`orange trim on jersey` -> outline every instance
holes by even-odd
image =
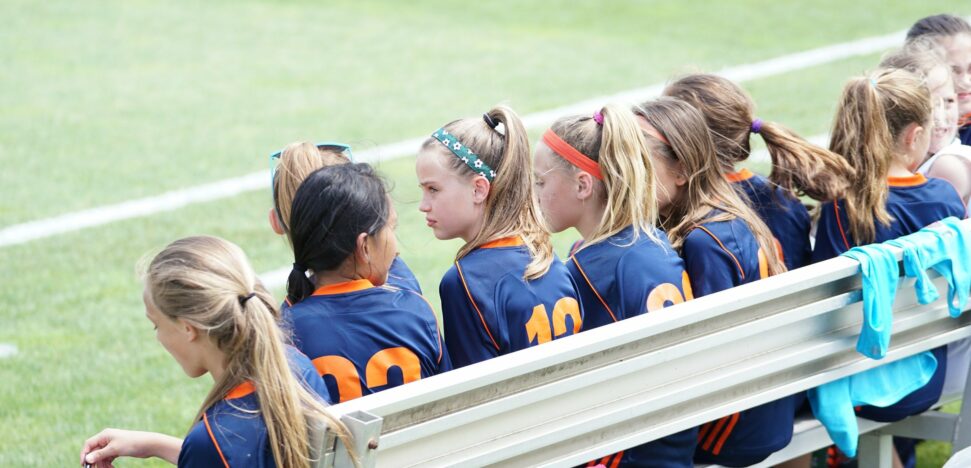
[[[520,236],[511,236],[507,237],[498,239],[482,244],[479,248],[486,249],[494,248],[507,247],[519,246],[524,245],[524,242]]]
[[[360,279],[356,280],[348,281],[322,286],[314,291],[313,296],[332,295],[353,292],[372,288],[375,286],[367,279]]]
[[[571,257],[571,258],[585,280],[598,299],[608,312],[614,322],[618,322],[615,315],[596,289],[575,257]]]
[[[918,173],[910,176],[896,177],[887,177],[888,183],[891,187],[909,187],[918,186],[927,182],[926,177],[922,174]]]
[[[247,381],[237,386],[228,392],[225,399],[236,399],[244,397],[254,392],[255,388],[252,382]]]
[[[715,422],[713,429],[709,434],[707,439],[702,447],[706,451],[710,451],[712,446],[716,440],[716,436],[720,433],[725,424],[730,417],[724,417]]]
[[[768,262],[767,257],[760,247],[758,254],[758,259],[760,279],[764,279],[770,277],[769,273]]]
[[[495,340],[482,314],[470,292],[460,266],[458,262],[454,262],[459,274],[461,281],[471,303],[478,314],[483,327],[498,352],[501,349]]]
[[[715,455],[719,455],[721,451],[723,446],[732,432],[737,423],[740,418],[740,413],[736,413],[730,416],[731,419],[727,427],[719,439],[712,452]]]
[[[849,243],[844,229],[841,222],[840,218],[838,205],[837,201],[833,201],[833,205],[834,209],[836,222],[842,238],[844,244],[848,250],[852,248]]]
[[[698,226],[698,228],[704,231],[717,242],[720,247],[724,251],[732,258],[736,265],[740,273],[742,281],[745,279],[745,274],[739,261],[735,256],[730,250],[726,248],[719,238],[704,226]]]
[[[207,431],[218,453],[223,464],[226,468],[230,468],[230,466],[225,458],[221,448],[215,438],[207,417],[208,416],[203,412],[203,421]]]
[[[724,174],[725,179],[733,183],[741,182],[752,178],[755,174],[749,170],[744,168],[737,172],[729,173]]]
[[[699,431],[697,437],[697,444],[701,444],[702,441],[705,437],[707,433],[711,428],[711,423],[704,423],[699,429]]]
[[[963,127],[969,125],[967,124],[971,124],[971,112],[968,113],[961,116],[960,116],[958,124],[959,127]]]
[[[619,465],[625,452],[622,450],[616,454],[616,456],[613,462],[610,466],[610,468],[618,468]]]

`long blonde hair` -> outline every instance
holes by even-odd
[[[292,202],[301,183],[314,171],[321,168],[333,165],[349,163],[350,161],[345,154],[324,148],[319,148],[311,142],[300,141],[288,144],[282,151],[273,179],[273,195],[274,207],[281,227],[289,239],[290,223],[290,216],[292,209]]]
[[[755,119],[755,104],[747,92],[735,83],[723,77],[707,74],[696,74],[683,77],[668,85],[662,94],[683,100],[700,110],[712,135],[717,155],[723,171],[730,172],[734,170],[734,165],[748,158],[750,154],[750,136],[757,130],[765,143],[772,162],[769,179],[788,193],[802,193],[816,200],[825,201],[842,197],[848,186],[853,170],[840,155],[807,141],[789,129],[775,122],[760,120],[757,128],[753,128]]]
[[[634,240],[642,232],[656,242],[660,242],[655,233],[658,220],[654,170],[648,149],[634,115],[628,108],[615,105],[607,105],[600,111],[603,118],[603,125],[598,124],[591,116],[572,116],[559,119],[552,124],[551,130],[575,149],[597,162],[604,180],[594,185],[605,193],[606,207],[597,229],[590,239],[584,241],[584,247],[597,243],[619,232],[628,226],[634,226]],[[557,158],[560,167],[573,171],[581,170],[561,158]]]
[[[669,213],[661,218],[661,224],[666,231],[673,247],[680,252],[686,237],[692,230],[705,223],[741,219],[752,232],[767,261],[770,275],[786,272],[786,268],[782,262],[773,237],[769,229],[750,206],[744,202],[723,175],[722,170],[716,159],[714,144],[701,112],[683,100],[667,97],[662,97],[655,100],[646,102],[634,108],[634,112],[642,117],[668,141],[662,141],[647,132],[645,136],[652,153],[681,164],[687,182],[684,195],[675,200]],[[724,212],[713,216],[709,216],[714,209]]]
[[[549,229],[545,226],[537,200],[533,193],[534,177],[531,168],[531,156],[528,135],[524,126],[513,110],[505,106],[497,106],[488,111],[487,116],[503,127],[502,132],[493,128],[482,118],[468,118],[455,120],[442,127],[476,154],[486,164],[496,172],[486,203],[484,221],[478,233],[460,248],[456,256],[456,261],[487,242],[508,236],[521,236],[532,258],[525,270],[525,279],[534,279],[544,275],[552,263],[554,255]],[[434,149],[446,157],[451,169],[458,175],[470,178],[476,175],[468,166],[446,149],[435,138],[427,138],[422,145],[422,151]]]
[[[844,87],[831,134],[830,149],[844,156],[856,172],[846,196],[845,208],[849,222],[849,231],[856,243],[872,243],[876,238],[876,222],[888,226],[892,220],[885,206],[889,191],[887,177],[892,160],[896,157],[896,140],[910,124],[926,126],[930,120],[932,107],[929,91],[919,78],[909,71],[901,69],[877,70],[870,75],[852,78]]]
[[[313,448],[310,444],[311,429],[325,424],[350,448],[347,429],[291,372],[282,331],[279,326],[280,315],[273,298],[261,283],[239,247],[222,239],[205,236],[183,238],[171,243],[151,261],[144,274],[144,280],[151,303],[160,313],[173,320],[182,319],[203,332],[227,357],[226,370],[210,391],[198,411],[193,423],[200,421],[206,410],[222,399],[234,388],[249,381],[254,385],[276,465],[282,467],[309,466]]]

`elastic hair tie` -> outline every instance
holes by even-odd
[[[760,132],[762,128],[762,120],[758,118],[757,118],[752,121],[751,126],[750,128],[752,133],[756,133],[756,134],[760,133]]]
[[[576,167],[588,173],[599,180],[604,180],[598,163],[588,156],[582,153],[565,141],[550,128],[542,135],[542,140],[551,150]]]
[[[466,146],[459,141],[455,136],[448,133],[444,128],[439,128],[431,136],[441,143],[475,173],[484,177],[491,182],[495,179],[497,173]]]
[[[877,79],[871,78],[869,81],[871,87],[875,89],[877,88],[878,84],[876,80]]]
[[[486,113],[487,114],[483,114],[483,118],[487,125],[494,130],[496,130],[499,124],[499,122],[494,119]]]
[[[599,110],[594,113],[592,117],[595,122],[600,126],[603,126],[604,121],[604,117],[601,111],[600,112]]]
[[[241,306],[245,305],[247,301],[255,296],[255,292],[252,292],[244,296],[242,295],[237,297]]]

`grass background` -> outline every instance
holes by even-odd
[[[85,2],[9,0],[0,3],[0,16],[8,20],[0,33],[0,227],[249,173],[266,168],[266,155],[292,140],[340,139],[359,150],[423,134],[456,117],[479,114],[495,103],[505,102],[524,114],[662,81],[687,71],[711,71],[817,47],[905,29],[917,18],[942,11],[971,14],[964,2],[817,1],[810,4],[748,0],[729,2],[546,1],[453,3],[441,1],[381,2],[240,1],[170,2],[151,0]],[[108,426],[183,434],[210,384],[208,378],[190,380],[154,340],[150,323],[144,318],[134,263],[178,237],[204,233],[223,237],[241,245],[258,271],[267,271],[291,262],[285,242],[271,233],[265,221],[271,198],[266,190],[0,249],[0,343],[13,343],[21,353],[0,363],[0,466],[63,466],[75,463],[83,439]],[[744,83],[759,105],[760,118],[782,122],[807,136],[827,132],[845,78],[873,67],[880,57],[874,54]],[[400,219],[400,251],[437,307],[437,283],[459,243],[434,241],[417,210],[418,191],[411,157],[377,165],[393,186]],[[923,447],[921,467],[941,466],[948,449],[941,443]],[[555,237],[561,256],[576,233]],[[123,460],[121,466],[157,466],[159,461]]]

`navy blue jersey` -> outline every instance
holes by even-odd
[[[414,274],[401,258],[396,256],[393,261],[390,267],[386,284],[407,290],[422,294],[422,291],[418,281]]]
[[[629,227],[604,240],[577,250],[566,263],[567,267],[577,286],[584,313],[583,330],[591,329],[682,302],[690,297],[690,289],[682,260],[672,248],[665,233],[656,229],[653,233],[658,240],[652,240],[643,232],[633,241],[633,227]],[[619,466],[643,466],[672,468],[691,467],[696,441],[697,428],[693,428],[605,457],[604,466],[611,466],[611,460],[619,460]]]
[[[686,289],[690,292],[682,259],[672,249],[665,233],[656,229],[654,233],[658,241],[652,240],[643,232],[633,241],[633,228],[629,227],[603,241],[581,248],[565,263],[576,285],[583,309],[583,330],[591,329],[684,301]]]
[[[889,177],[888,181],[890,188],[885,206],[892,220],[888,227],[877,222],[874,242],[882,242],[912,233],[949,216],[965,219],[966,209],[955,189],[946,181],[934,178],[925,178],[921,173],[908,177]],[[910,394],[899,402],[884,408],[864,406],[858,412],[861,416],[874,420],[892,422],[924,411],[937,402],[941,395],[947,362],[946,345],[932,350],[939,364],[929,383]],[[849,222],[843,200],[821,204],[813,261],[822,261],[835,257],[860,243],[853,239],[849,229]]]
[[[726,174],[726,178],[738,189],[745,199],[769,228],[776,240],[780,244],[784,263],[789,271],[809,264],[811,256],[810,232],[811,222],[808,210],[794,195],[774,184],[766,178],[752,173],[745,168],[736,173]]]
[[[454,367],[461,367],[579,332],[582,324],[582,309],[577,298],[576,287],[564,264],[554,258],[548,272],[539,278],[528,281],[524,279],[525,268],[531,262],[531,255],[519,237],[502,239],[485,244],[462,257],[446,273],[441,282],[440,289],[446,346]]]
[[[426,299],[413,291],[389,287],[375,287],[367,280],[363,279],[319,287],[313,295],[286,310],[284,316],[292,331],[295,345],[310,358],[330,390],[341,402],[390,388],[449,370],[451,366],[448,355],[444,348],[434,312]]]
[[[960,128],[958,134],[959,137],[962,145],[971,145],[971,125],[967,125]]]
[[[221,466],[228,467],[276,467],[265,424],[259,413],[259,403],[252,383],[247,382],[236,387],[222,400],[216,403],[205,411],[202,420],[193,425],[183,442],[179,455],[177,465],[181,467],[204,468]],[[326,387],[308,358],[292,347],[287,347],[291,369],[300,382],[327,404],[332,402]]]
[[[888,179],[890,187],[885,207],[892,220],[887,227],[877,222],[874,242],[882,242],[912,233],[949,216],[955,216],[961,219],[965,218],[966,209],[955,189],[947,182],[941,179],[927,178],[921,174],[916,174],[910,177],[893,177]],[[820,204],[820,212],[813,255],[813,263],[835,257],[860,243],[853,239],[849,230],[849,221],[844,207],[846,201],[841,200]]]
[[[756,238],[745,222],[737,218],[731,220],[703,223],[691,231],[685,239],[682,249],[682,253],[695,297],[700,297],[761,279],[768,275],[767,259],[760,249]],[[790,396],[704,424],[699,429],[694,460],[698,463],[708,463],[735,466],[743,466],[757,463],[788,444],[791,439],[793,421],[801,396]]]

